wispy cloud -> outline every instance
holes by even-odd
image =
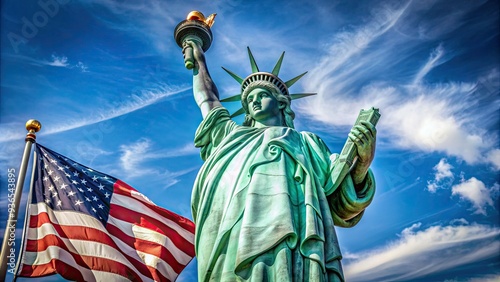
[[[414,84],[418,84],[422,83],[422,80],[430,71],[441,63],[442,63],[441,59],[443,56],[445,50],[441,44],[437,48],[432,51],[426,63],[421,68],[415,76],[413,83]]]
[[[409,3],[401,8],[386,8],[381,11],[375,11],[372,20],[366,24],[336,35],[332,41],[328,51],[318,66],[312,69],[304,85],[305,90],[318,90],[318,95],[303,102],[297,103],[298,109],[326,126],[325,130],[331,130],[331,126],[352,126],[357,114],[356,110],[373,106],[381,108],[382,118],[379,125],[379,136],[392,145],[400,148],[428,152],[441,152],[458,157],[470,164],[485,162],[494,164],[499,163],[486,156],[490,151],[497,148],[497,136],[489,131],[480,118],[487,115],[494,116],[497,109],[497,103],[482,103],[480,111],[471,111],[471,106],[479,103],[477,96],[487,96],[496,101],[491,95],[498,90],[488,90],[480,86],[481,76],[471,81],[430,82],[427,78],[435,68],[449,61],[455,56],[455,52],[447,49],[442,43],[433,49],[429,50],[430,54],[420,65],[411,65],[405,61],[415,62],[415,49],[423,48],[424,39],[410,37],[401,33],[407,20],[418,7]],[[485,75],[495,76],[494,82],[500,77],[494,69]],[[447,26],[447,32],[453,32],[457,26]],[[453,16],[460,17],[464,13],[457,13]],[[383,77],[376,74],[388,74]]]
[[[154,90],[144,90],[141,94],[132,95],[124,101],[116,102],[107,107],[103,107],[99,108],[89,115],[70,117],[60,123],[46,125],[47,130],[40,133],[40,135],[53,134],[82,127],[111,119],[125,115],[162,101],[168,97],[181,93],[191,88],[187,86],[167,86],[166,85]],[[0,143],[21,139],[24,135],[19,133],[18,125],[8,124],[4,124],[2,129],[4,133],[0,137]]]
[[[52,54],[50,59],[45,59],[33,58],[28,56],[20,55],[6,54],[2,54],[2,58],[5,59],[14,60],[18,63],[19,62],[24,62],[32,65],[39,66],[44,66],[57,67],[71,69],[77,69],[83,72],[88,72],[88,66],[84,63],[80,61],[76,63],[72,63],[68,58],[68,57],[64,55],[60,55]]]
[[[428,181],[427,189],[432,193],[436,192],[438,190],[437,189],[445,187],[449,186],[453,180],[454,177],[452,171],[453,166],[450,165],[445,158],[441,159],[437,165],[432,168],[435,172],[434,179],[430,181]],[[448,180],[444,183],[442,182],[446,180]]]
[[[174,172],[167,170],[161,170],[154,166],[148,164],[149,161],[153,160],[177,157],[181,156],[194,155],[198,153],[198,151],[191,142],[182,147],[165,150],[166,149],[156,149],[151,139],[143,138],[132,144],[124,145],[120,147],[122,154],[120,158],[120,164],[127,176],[131,178],[148,176],[160,179],[163,183],[164,189],[178,182],[178,177],[194,170],[196,168],[190,168]]]
[[[500,185],[496,182],[491,188],[487,188],[485,184],[481,181],[474,177],[467,180],[462,179],[461,183],[453,186],[452,189],[452,195],[457,195],[463,200],[470,202],[473,206],[474,211],[478,214],[487,215],[487,207],[494,207],[493,202],[493,195],[498,193]]]
[[[344,255],[345,275],[347,280],[352,281],[407,281],[425,277],[430,274],[437,274],[456,267],[491,258],[498,256],[500,229],[492,226],[476,224],[468,224],[456,221],[454,225],[436,225],[423,229],[421,223],[417,223],[403,230],[399,235],[399,239],[381,247],[358,253],[348,253]]]
[[[110,28],[117,30],[125,31],[130,34],[146,41],[160,52],[164,52],[172,48],[177,48],[173,42],[173,38],[169,37],[165,37],[167,30],[171,32],[175,26],[185,15],[181,15],[177,12],[184,10],[183,4],[179,5],[179,3],[170,1],[168,2],[155,0],[146,2],[117,1],[107,0],[93,0],[85,2],[99,9],[105,8],[116,16],[121,20],[116,21],[116,18],[110,19],[106,18],[102,13],[95,13],[94,16],[99,19]]]
[[[62,67],[71,69],[73,68],[78,69],[82,72],[88,72],[88,68],[83,62],[79,61],[75,64],[71,64],[66,56],[58,56],[54,54],[52,56],[52,60],[50,61],[41,61],[41,63],[49,66],[58,67]]]

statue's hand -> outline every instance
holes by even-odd
[[[205,63],[205,57],[204,52],[200,45],[197,41],[188,39],[184,41],[184,46],[182,50],[185,56],[185,52],[189,52],[188,48],[192,48],[193,55],[195,62],[195,67],[198,67],[200,63]]]
[[[354,126],[348,136],[353,143],[357,146],[358,158],[358,162],[357,166],[361,166],[367,169],[370,165],[374,158],[376,142],[376,129],[374,125],[366,121],[362,121],[360,125]]]

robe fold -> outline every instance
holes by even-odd
[[[256,128],[238,125],[230,119],[228,111],[221,106],[211,110],[199,126],[195,136],[195,146],[201,148],[201,157],[205,162],[197,175],[192,194],[192,211],[196,227],[195,242],[199,281],[344,281],[340,262],[341,254],[334,226],[351,227],[359,221],[365,208],[369,205],[374,195],[375,184],[372,172],[368,172],[364,187],[357,192],[349,174],[337,188],[331,172],[339,159],[337,154],[331,154],[325,143],[317,136],[308,132],[299,132],[289,127],[274,127]]]

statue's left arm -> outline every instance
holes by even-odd
[[[327,196],[332,214],[336,225],[344,227],[351,227],[357,224],[363,214],[365,209],[371,202],[373,198],[375,190],[375,181],[372,173],[369,168],[374,158],[376,142],[376,130],[374,125],[366,121],[362,121],[360,125],[355,125],[349,134],[349,138],[356,145],[358,154],[357,160],[347,176],[343,180],[339,186],[332,189],[334,192]],[[337,159],[332,159],[332,167],[335,166]]]
[[[362,121],[360,125],[355,125],[347,137],[356,145],[357,149],[358,157],[356,162],[351,170],[351,175],[355,186],[358,190],[362,188],[365,181],[368,170],[374,158],[376,143],[376,129],[374,125],[367,121]]]

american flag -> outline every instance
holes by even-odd
[[[23,277],[38,277],[57,273],[68,280],[87,281],[173,281],[194,256],[194,223],[183,217],[157,206],[141,193],[121,181],[75,162],[38,144],[35,144],[36,162],[31,198],[28,210],[29,219],[25,228],[25,239],[18,276]]]

